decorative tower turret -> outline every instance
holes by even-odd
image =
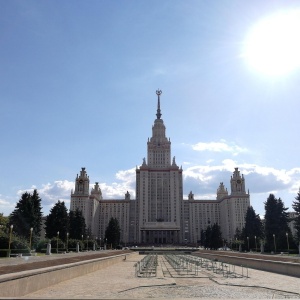
[[[236,167],[235,170],[232,176],[231,177],[230,184],[231,182],[231,195],[244,194],[246,194],[245,187],[245,182],[243,174],[242,175],[241,177],[240,172]]]
[[[87,174],[85,170],[85,168],[82,168],[80,172],[80,174],[78,177],[78,173],[75,182],[75,193],[73,194],[89,196],[89,176],[87,176]]]
[[[98,182],[95,182],[95,184],[91,191],[91,197],[92,195],[95,199],[99,200],[102,200],[102,192],[101,190]]]
[[[90,182],[89,177],[86,172],[85,168],[81,168],[80,174],[76,176],[75,183],[75,188],[74,193],[72,190],[71,197],[71,201],[70,210],[74,211],[74,210],[78,209],[82,211],[82,215],[84,216],[86,225],[89,230],[94,234],[94,218],[98,202],[102,197],[100,188],[97,182],[92,191],[92,195],[90,195],[89,188],[89,184]]]
[[[224,197],[228,196],[228,192],[226,187],[226,190],[225,187],[223,183],[224,182],[221,182],[218,189],[217,190],[217,200],[224,198]]]

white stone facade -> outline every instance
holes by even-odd
[[[80,175],[76,177],[75,189],[71,194],[71,202],[70,209],[74,211],[77,207],[82,210],[87,224],[94,236],[103,240],[106,228],[111,217],[118,218],[121,230],[121,241],[126,244],[181,244],[188,243],[196,244],[200,239],[200,231],[206,229],[208,225],[218,223],[221,227],[223,238],[229,242],[233,237],[237,228],[242,229],[245,222],[245,216],[247,209],[250,205],[250,195],[245,189],[245,178],[236,167],[231,177],[230,184],[231,189],[229,194],[223,183],[220,183],[215,200],[196,200],[191,191],[187,200],[183,200],[183,170],[175,163],[175,157],[171,158],[171,141],[165,135],[166,128],[161,118],[160,101],[161,90],[156,91],[158,98],[156,118],[152,127],[152,136],[147,143],[147,162],[145,157],[141,166],[136,169],[136,200],[131,200],[128,191],[123,199],[103,199],[99,184],[96,182],[93,188],[89,193],[89,178],[84,168],[80,171]]]

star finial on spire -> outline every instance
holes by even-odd
[[[156,93],[158,97],[157,113],[156,115],[158,120],[159,118],[160,120],[162,113],[161,115],[160,104],[160,96],[162,93],[162,91],[158,89],[157,91],[156,89]]]

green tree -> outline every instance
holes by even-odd
[[[1,229],[4,230],[4,229],[7,225],[9,221],[9,218],[4,216],[3,213],[0,213],[0,231]]]
[[[249,249],[254,248],[259,245],[259,241],[264,238],[263,237],[263,227],[262,222],[258,214],[255,213],[255,211],[252,206],[249,206],[246,213],[245,220],[245,225],[242,231],[242,239],[244,243],[247,247],[248,249],[248,240],[249,242]]]
[[[205,247],[205,232],[202,228],[200,234],[200,245],[203,247]]]
[[[234,239],[235,240],[241,240],[242,236],[242,234],[241,230],[237,227],[235,232]]]
[[[0,213],[0,234],[2,234],[2,235],[6,233],[7,233],[8,229],[9,218],[4,216],[3,213]],[[0,248],[1,250],[1,246]]]
[[[59,238],[63,240],[64,241],[66,241],[67,234],[69,227],[69,218],[67,209],[65,205],[64,201],[57,200],[59,201],[54,205],[46,219],[45,225],[46,233],[46,237],[50,239],[55,238],[56,238],[58,234],[57,234],[59,231]]]
[[[235,232],[234,239],[233,243],[235,244],[235,250],[240,251],[242,246],[244,243],[244,242],[242,238],[242,231],[237,227]]]
[[[279,197],[278,199],[271,193],[265,203],[265,233],[266,249],[270,251],[275,251],[276,246],[276,251],[283,250],[287,250],[287,243],[286,232],[290,239],[289,241],[290,245],[293,245],[293,242],[290,229],[288,225],[289,221],[288,213],[286,212],[288,208],[285,208],[283,201]]]
[[[41,199],[38,194],[37,190],[34,190],[32,194],[25,192],[21,197],[14,210],[9,217],[9,224],[13,225],[13,229],[16,234],[29,240],[30,232],[31,227],[32,229],[32,241],[33,243],[37,241],[39,237],[41,229],[42,219],[41,203]]]
[[[220,227],[217,223],[216,223],[211,226],[212,225],[208,225],[205,231],[202,230],[201,233],[201,237],[202,245],[206,248],[216,249],[222,246],[222,235]]]
[[[296,216],[293,220],[295,223],[296,234],[295,237],[297,243],[300,243],[300,187],[297,196],[295,197],[295,201],[293,201],[292,206],[296,214]]]
[[[120,239],[120,228],[119,223],[117,219],[112,217],[109,222],[105,232],[105,239],[106,239],[108,244],[111,244],[113,248],[116,248],[117,245],[119,245]]]
[[[77,207],[75,211],[70,211],[69,214],[69,235],[70,239],[80,240],[82,239],[82,235],[85,236],[86,232],[86,227],[85,220],[83,216],[82,211],[78,209]]]
[[[205,231],[205,248],[211,248],[211,241],[212,229],[210,225],[208,225]]]
[[[217,249],[223,245],[222,235],[220,226],[216,223],[214,224],[213,225],[211,231],[211,246],[209,246],[213,249]]]

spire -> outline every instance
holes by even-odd
[[[158,97],[157,113],[156,115],[158,120],[159,118],[160,120],[162,113],[161,115],[160,104],[160,96],[162,93],[162,91],[158,89],[157,91],[156,89],[156,93]]]

